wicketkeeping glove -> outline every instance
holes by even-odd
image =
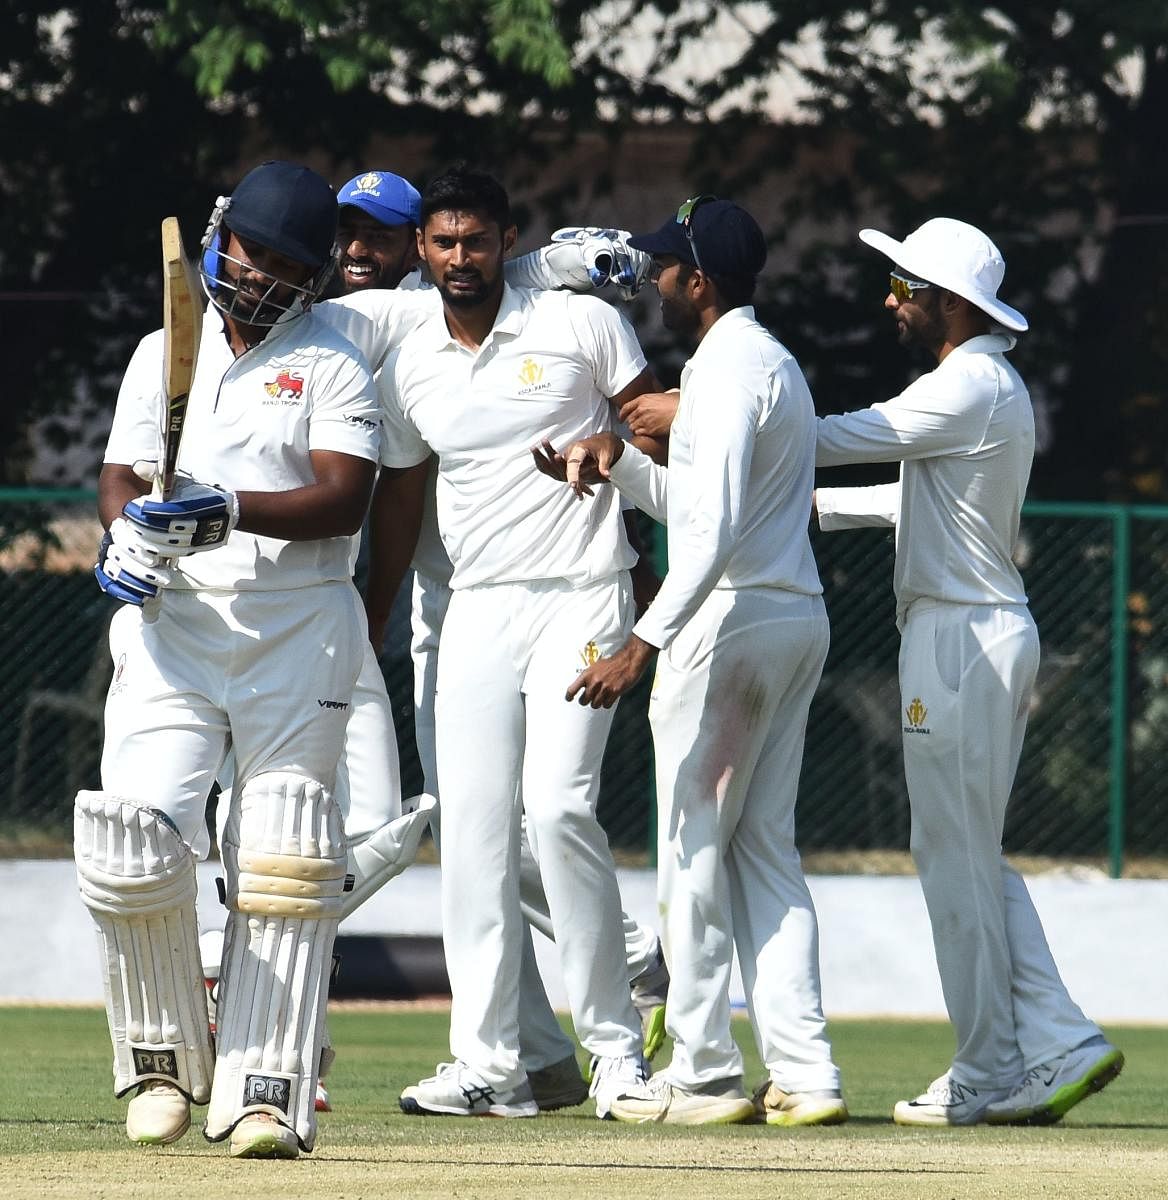
[[[102,538],[94,571],[98,583],[102,590],[115,599],[138,606],[155,597],[173,581],[174,572],[160,560],[160,556],[142,542],[135,529],[125,518],[117,518]]]
[[[171,499],[164,501],[147,495],[128,502],[123,509],[124,516],[138,531],[143,541],[163,558],[179,557],[217,548],[225,542],[238,521],[238,501],[233,493],[186,479],[178,481]]]
[[[625,300],[631,299],[645,282],[651,259],[649,255],[627,245],[630,232],[613,228],[591,227],[565,227],[554,232],[546,256],[548,265],[560,275],[565,285],[580,290],[600,288],[611,282]]]

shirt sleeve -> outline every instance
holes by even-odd
[[[689,521],[683,529],[670,527],[668,572],[654,601],[634,628],[638,638],[664,649],[702,604],[724,572],[741,530],[753,452],[762,410],[762,398],[731,375],[714,378],[705,371],[695,370],[687,383],[687,394],[694,396],[691,420],[693,456]]]
[[[104,456],[104,463],[131,465],[140,460],[160,462],[163,451],[163,332],[158,330],[144,338],[134,350],[120,386],[114,416]]]
[[[667,509],[667,469],[657,464],[647,455],[626,441],[621,457],[613,464],[610,474],[611,481],[621,493],[622,500],[627,500],[662,524],[666,523]]]
[[[431,455],[431,449],[421,436],[416,426],[404,411],[398,384],[399,356],[395,353],[389,359],[377,378],[376,385],[379,396],[382,431],[381,452],[381,465],[391,468],[407,468],[426,460]]]
[[[317,304],[313,310],[361,350],[374,372],[380,370],[390,352],[402,343],[406,336],[426,319],[439,302],[437,290],[432,288],[377,289],[332,299]]]
[[[899,513],[900,489],[899,483],[857,487],[817,488],[815,493],[819,527],[826,532],[853,528],[879,526],[896,526]]]
[[[609,398],[615,397],[647,367],[647,361],[634,331],[624,316],[612,306],[594,297],[565,293],[562,297],[579,342],[592,365],[596,385],[601,394]]]
[[[346,454],[376,462],[379,456],[380,444],[380,417],[378,400],[371,371],[364,357],[351,344],[347,350],[337,350],[332,353],[324,389],[314,389],[314,400],[308,427],[308,443],[310,451],[321,450]]]
[[[977,447],[983,437],[993,405],[990,388],[967,371],[937,369],[915,381],[897,397],[860,410],[820,418],[817,423],[816,465],[821,467],[870,462],[900,461],[967,452]]]
[[[548,267],[545,255],[546,247],[504,262],[505,281],[513,288],[523,288],[537,290],[558,290],[564,286],[561,278]]]

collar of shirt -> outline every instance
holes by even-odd
[[[730,310],[722,314],[706,333],[683,368],[681,382],[683,388],[694,367],[704,360],[722,354],[718,347],[720,343],[747,327],[757,324],[753,306],[747,305]]]
[[[457,341],[450,333],[446,323],[445,306],[440,307],[414,334],[423,348],[429,348],[435,351],[452,350],[478,354],[482,352],[500,335],[516,336],[521,332],[526,320],[526,306],[523,294],[504,282],[500,305],[491,329],[477,350],[471,350]]]
[[[1016,338],[1004,332],[994,332],[986,334],[977,335],[956,346],[946,358],[946,361],[955,354],[983,354],[1004,353],[1013,349],[1017,342]]]

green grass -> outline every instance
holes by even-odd
[[[5,1085],[0,1095],[0,1195],[7,1197],[270,1197],[334,1200],[362,1197],[522,1197],[527,1200],[592,1197],[685,1200],[701,1197],[823,1197],[937,1200],[1123,1198],[1168,1196],[1168,1030],[1133,1028],[1110,1031],[1128,1057],[1122,1077],[1052,1128],[906,1130],[893,1125],[889,1115],[895,1099],[915,1094],[943,1070],[952,1051],[951,1031],[943,1024],[896,1022],[834,1022],[831,1031],[853,1119],[843,1127],[786,1131],[758,1125],[714,1128],[632,1127],[594,1120],[591,1104],[526,1122],[407,1118],[397,1109],[397,1093],[446,1058],[447,1013],[411,1010],[334,1010],[329,1021],[339,1058],[329,1082],[337,1111],[322,1115],[316,1153],[293,1163],[234,1162],[194,1131],[174,1147],[157,1150],[134,1147],[123,1136],[124,1106],[110,1092],[109,1049],[103,1013],[93,1009],[0,1008],[0,1057]],[[746,1053],[750,1083],[763,1077],[745,1022],[736,1023]]]

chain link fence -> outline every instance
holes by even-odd
[[[1004,839],[1008,852],[1105,862],[1115,875],[1137,863],[1152,871],[1168,861],[1168,809],[1159,782],[1168,760],[1168,508],[1034,504],[1027,507],[1018,555],[1043,641],[1043,655],[1027,741]],[[104,634],[113,607],[91,580],[92,555],[100,532],[88,492],[0,492],[0,580],[3,584],[7,684],[0,699],[0,717],[10,732],[10,752],[0,764],[0,848],[10,854],[67,853],[73,794],[81,787],[97,787],[104,696],[111,675]],[[890,532],[859,530],[814,537],[832,628],[832,646],[822,684],[811,709],[797,817],[799,843],[804,852],[904,851],[908,842],[908,807],[903,778]],[[643,856],[655,837],[651,744],[646,717],[648,679],[621,703],[603,766],[600,812],[619,858]],[[397,727],[405,793],[420,790],[421,774],[414,746],[407,604],[403,595],[394,609],[382,661]]]

